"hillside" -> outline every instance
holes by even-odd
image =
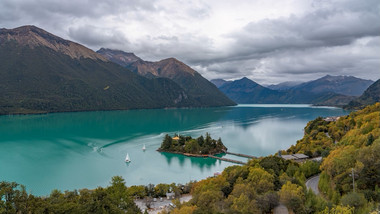
[[[362,108],[367,105],[370,105],[376,102],[380,102],[380,79],[378,80],[370,86],[368,88],[360,97],[350,102],[345,108],[352,109],[358,109]]]
[[[380,202],[380,194],[378,190],[380,183],[380,106],[380,102],[358,111],[352,112],[348,115],[329,121],[322,118],[318,118],[309,122],[305,128],[305,136],[293,146],[286,151],[289,153],[296,153],[300,152],[314,156],[322,155],[325,159],[322,163],[321,168],[322,172],[319,187],[332,202],[345,204],[355,207],[355,213],[370,213],[365,208],[370,209]],[[352,193],[353,188],[352,183],[352,178],[350,176],[353,172],[355,176],[355,189],[356,193]]]
[[[97,52],[110,60],[121,65],[142,76],[153,79],[160,77],[163,78],[167,78],[172,80],[185,90],[187,94],[195,99],[198,106],[219,106],[234,105],[236,104],[218,90],[216,86],[203,77],[196,71],[182,62],[174,58],[170,58],[155,62],[150,62],[138,59],[135,58],[137,57],[133,54],[115,50],[105,49],[101,49]]]
[[[71,111],[108,110],[125,109],[199,106],[201,105],[183,89],[171,80],[164,78],[148,79],[134,73],[114,63],[110,62],[104,57],[79,44],[60,38],[34,26],[26,26],[9,30],[5,29],[0,29],[0,76],[0,114],[37,113]]]

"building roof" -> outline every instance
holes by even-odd
[[[293,157],[294,155],[297,159],[301,159],[310,158],[306,155],[302,154],[293,154]]]
[[[293,160],[297,158],[292,155],[281,155],[282,158],[286,160]]]
[[[340,119],[340,116],[331,116],[333,117],[328,117],[324,118],[324,121],[331,122],[336,121]]]
[[[179,140],[179,138],[180,137],[176,136],[171,139],[175,140]]]
[[[291,155],[281,155],[281,159],[282,158],[286,160],[297,160],[310,158],[306,155],[302,154],[293,154]]]

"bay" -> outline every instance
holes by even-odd
[[[128,186],[164,183],[186,183],[190,181],[203,179],[234,164],[209,158],[192,158],[174,154],[160,153],[155,151],[160,145],[165,134],[173,135],[177,133],[197,137],[208,132],[215,139],[220,138],[231,152],[242,153],[257,156],[264,156],[276,153],[279,149],[286,149],[303,136],[303,129],[307,122],[319,116],[335,116],[349,114],[340,108],[322,107],[314,107],[307,105],[240,105],[233,107],[208,108],[192,109],[162,109],[119,111],[85,112],[45,114],[39,115],[24,115],[0,116],[0,180],[11,181],[26,185],[27,191],[36,195],[47,195],[54,189],[69,190],[107,186],[112,176],[119,175],[125,179]],[[244,161],[248,159],[225,154],[224,157]],[[124,161],[127,152],[132,160],[128,165]],[[141,150],[145,143],[146,151]]]

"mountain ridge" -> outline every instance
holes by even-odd
[[[349,102],[354,99],[354,97],[335,93],[331,91],[322,92],[316,93],[309,91],[305,88],[292,88],[285,90],[273,90],[265,87],[245,77],[244,78],[230,82],[225,83],[219,87],[220,90],[233,100],[238,103],[242,103],[246,104],[250,103],[269,104],[273,104],[277,103],[284,104],[308,104],[323,105],[344,106]]]
[[[146,78],[110,61],[82,45],[63,39],[34,26],[27,26],[14,29],[0,29],[0,77],[0,114],[22,114],[75,111],[112,110],[162,108],[195,107],[222,106],[228,104],[221,102],[200,102],[171,79],[158,77],[153,79]]]
[[[62,38],[54,35],[42,29],[32,25],[28,25],[12,29],[6,29],[4,28],[0,29],[0,43],[14,41],[20,45],[29,46],[30,48],[34,48],[38,46],[45,46],[50,48],[56,51],[67,55],[74,59],[86,58],[102,60],[103,61],[107,61],[104,57],[96,53],[82,45]]]
[[[130,53],[117,50],[102,48],[95,52],[101,55],[108,60],[111,61],[111,59],[117,60],[118,61],[117,64],[119,64],[123,66],[126,66],[132,63],[137,61],[142,60],[142,59],[138,57],[133,53],[130,52]]]
[[[300,84],[293,87],[290,89],[298,89],[308,91],[314,93],[333,92],[339,94],[350,96],[359,96],[374,82],[371,80],[367,80],[359,78],[352,76],[339,76],[325,75],[323,77]]]
[[[219,91],[217,87],[206,79],[200,74],[189,66],[175,58],[168,58],[156,62],[152,62],[141,60],[129,60],[131,63],[127,63],[119,64],[138,74],[145,77],[150,78],[158,78],[158,77],[171,79],[175,82],[181,87],[191,96],[195,98],[199,103],[203,103],[207,102],[211,103],[216,106],[224,103],[228,105],[236,105],[236,103],[231,100],[225,95]],[[114,53],[122,53],[122,51],[116,50],[105,49],[101,49],[97,52],[106,55],[111,55]],[[124,58],[132,57],[129,53],[124,52]],[[112,58],[108,59],[118,64],[118,59],[110,57]]]

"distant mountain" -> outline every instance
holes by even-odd
[[[244,78],[223,84],[219,89],[224,93],[230,98],[236,102],[241,104],[256,103],[260,104],[267,103],[279,103],[279,98],[285,95],[284,93],[269,89],[264,87],[249,79],[245,77]]]
[[[331,92],[339,94],[350,96],[359,96],[374,82],[371,80],[366,80],[358,78],[351,76],[334,76],[326,75],[324,77],[298,85],[291,88],[294,89],[317,93]]]
[[[174,58],[170,58],[155,62],[150,62],[142,60],[133,54],[115,50],[105,49],[100,49],[98,52],[108,59],[125,67],[138,74],[145,77],[154,79],[159,77],[163,78],[167,78],[172,80],[185,90],[188,95],[194,98],[199,105],[215,106],[230,105],[234,105],[236,104],[221,92],[220,92],[216,86],[203,77],[197,72],[182,62]]]
[[[283,104],[287,103],[292,104],[308,104],[341,106],[346,104],[354,98],[352,97],[338,94],[331,92],[314,93],[298,89],[281,90],[281,91],[274,90],[264,87],[249,79],[245,77],[242,79],[226,83],[222,85],[219,89],[235,102],[243,104],[253,103],[254,104]]]
[[[209,81],[215,85],[215,86],[219,88],[224,84],[229,82],[233,82],[231,81],[227,81],[223,79],[213,79]]]
[[[296,81],[286,81],[288,82],[283,82],[278,84],[274,84],[266,86],[268,88],[274,90],[287,90],[292,88],[303,83],[304,82]]]
[[[63,39],[34,26],[26,26],[13,29],[0,29],[0,114],[31,113],[74,111],[105,110],[148,108],[203,106],[226,105],[230,103],[200,102],[172,80],[165,78],[159,78],[149,79],[136,74],[116,64],[109,61],[101,55],[79,44]]]
[[[355,109],[359,109],[365,107],[366,105],[370,105],[380,101],[380,79],[379,79],[371,85],[368,88],[361,96],[354,100],[349,103],[345,108]]]

